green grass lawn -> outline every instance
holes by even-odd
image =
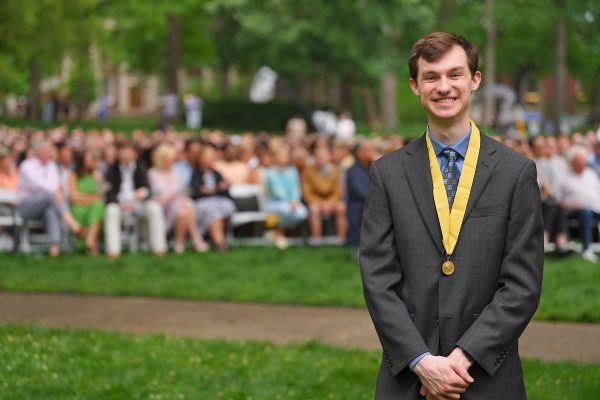
[[[347,400],[372,398],[380,356],[378,352],[346,350],[313,343],[283,346],[252,342],[244,343],[174,338],[156,335],[130,335],[92,331],[77,331],[35,327],[0,326],[0,387],[2,399],[176,399],[237,399],[241,400],[282,399],[340,399]],[[525,361],[524,368],[529,399],[594,399],[600,391],[600,365],[581,365],[566,363],[542,363],[538,361]]]
[[[271,248],[256,248],[240,247],[223,254],[214,253],[177,255],[171,254],[159,259],[149,254],[126,255],[117,260],[73,254],[63,254],[58,259],[40,258],[24,255],[0,254],[0,289],[10,290],[177,297],[207,300],[222,300],[364,307],[359,268],[349,249],[332,247],[313,248],[305,247],[291,248],[284,252]],[[562,260],[546,259],[543,294],[536,319],[594,322],[600,322],[600,266],[584,262],[577,255]]]

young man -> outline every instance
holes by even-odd
[[[437,31],[415,42],[409,56],[410,86],[427,112],[429,126],[421,138],[375,162],[370,170],[368,195],[364,211],[359,253],[365,298],[384,352],[377,383],[375,399],[526,399],[518,348],[518,339],[536,310],[540,298],[543,262],[543,229],[539,194],[534,163],[484,135],[469,118],[470,94],[481,85],[477,49],[462,36]]]

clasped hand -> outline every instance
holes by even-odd
[[[428,400],[435,400],[460,399],[460,395],[466,391],[469,385],[473,383],[474,379],[469,375],[468,370],[471,365],[460,348],[457,348],[447,357],[428,355],[419,361],[413,370],[419,378],[422,385],[420,394]]]

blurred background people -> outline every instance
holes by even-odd
[[[199,157],[199,154],[202,148],[202,144],[198,141],[194,139],[189,139],[185,141],[183,153],[181,159],[175,163],[174,168],[179,175],[184,186],[187,187],[190,185],[193,170],[196,168]]]
[[[58,168],[53,159],[53,147],[48,141],[37,141],[31,147],[34,155],[21,163],[19,167],[17,187],[17,210],[24,220],[35,219],[44,219],[50,243],[49,253],[53,258],[60,254],[61,233],[61,221],[65,222],[68,227],[79,236],[85,234],[85,229],[73,218],[63,194]]]
[[[255,179],[253,179],[251,168],[248,164],[241,161],[241,149],[239,144],[229,143],[225,147],[223,153],[223,159],[219,160],[214,163],[214,169],[219,172],[222,177],[230,184],[254,183]]]
[[[86,150],[75,154],[74,161],[74,168],[69,178],[69,188],[71,211],[75,219],[86,229],[85,240],[85,249],[88,254],[97,255],[99,252],[99,241],[101,228],[104,217],[104,204],[103,199],[104,183],[102,175],[99,169],[100,160],[100,156],[96,151],[90,150]]]
[[[547,144],[546,138],[542,136],[536,136],[530,140],[530,145],[538,174],[538,184],[540,187],[542,203],[542,211],[544,226],[544,240],[546,248],[549,242],[554,241],[556,245],[556,252],[560,255],[564,255],[568,253],[567,218],[565,211],[555,197],[555,190],[557,185],[558,175],[555,166],[548,157],[550,155]]]
[[[224,251],[227,246],[225,238],[226,221],[236,210],[235,205],[229,197],[229,184],[213,167],[215,161],[216,153],[214,146],[210,145],[205,145],[200,152],[198,166],[193,172],[191,180],[191,197],[195,200],[196,220],[201,234],[208,232],[213,243],[219,251]]]
[[[353,166],[347,172],[346,180],[347,194],[348,234],[347,243],[354,248],[358,247],[360,240],[360,234],[363,210],[368,190],[369,170],[371,164],[376,158],[376,153],[371,143],[366,140],[362,140],[356,145],[353,151],[356,160]]]
[[[189,236],[196,251],[203,252],[208,250],[208,246],[200,234],[196,222],[194,202],[187,195],[187,188],[183,184],[178,174],[173,168],[176,155],[176,149],[169,144],[163,143],[158,146],[153,154],[154,166],[149,170],[148,174],[152,198],[163,207],[167,230],[174,230],[174,251],[179,254],[183,253],[185,249],[186,238]]]
[[[307,168],[302,178],[302,189],[304,201],[307,203],[309,211],[309,221],[311,232],[311,242],[316,245],[320,245],[322,241],[323,218],[333,216],[335,216],[336,229],[337,240],[341,245],[346,241],[347,226],[346,205],[342,200],[342,194],[339,167],[331,162],[331,153],[328,147],[322,147],[315,148],[314,155],[314,164]]]
[[[16,192],[18,179],[18,172],[14,165],[11,155],[8,149],[4,147],[0,147],[0,190],[11,192]]]
[[[286,137],[288,142],[293,145],[299,143],[305,139],[307,131],[307,123],[302,114],[296,114],[291,118],[289,119],[286,125]]]
[[[597,256],[590,247],[593,227],[600,219],[600,179],[594,171],[587,167],[587,151],[582,147],[578,145],[570,149],[567,154],[567,158],[570,164],[570,168],[563,179],[559,183],[556,192],[556,196],[562,207],[567,210],[567,218],[578,220],[582,246],[582,257],[586,260],[594,263],[597,262]]]
[[[150,199],[150,191],[146,167],[137,160],[137,152],[131,142],[124,142],[118,145],[118,161],[109,167],[105,176],[109,188],[106,193],[105,242],[106,252],[109,257],[117,257],[121,254],[122,246],[121,234],[123,217],[128,215],[136,219],[136,224],[138,218],[145,218],[147,222],[146,226],[148,230],[147,235],[151,251],[158,256],[164,255],[167,250],[165,221],[161,205],[155,201]]]
[[[345,111],[340,114],[337,121],[336,138],[344,140],[349,140],[354,138],[356,131],[356,125],[349,112]]]
[[[287,247],[284,230],[294,228],[308,217],[308,211],[305,206],[301,203],[301,189],[298,173],[294,167],[290,166],[290,150],[287,146],[283,145],[276,149],[273,154],[274,160],[274,165],[267,169],[265,174],[266,182],[266,200],[265,211],[271,213],[278,215],[278,224],[279,230],[276,239],[276,245],[281,248]]]
[[[184,101],[186,121],[186,127],[189,129],[196,130],[201,127],[202,119],[202,107],[203,103],[201,98],[198,96],[193,94],[189,94],[184,97]]]

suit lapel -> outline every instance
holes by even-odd
[[[403,159],[404,169],[410,187],[421,216],[435,244],[441,253],[444,251],[440,225],[438,219],[433,196],[433,186],[425,137],[423,134],[415,143],[409,151],[407,148],[407,153],[411,157]]]
[[[481,144],[479,157],[475,173],[473,185],[470,193],[466,211],[463,221],[468,218],[478,199],[484,190],[494,170],[498,161],[496,155],[496,149],[494,140],[481,133]]]

